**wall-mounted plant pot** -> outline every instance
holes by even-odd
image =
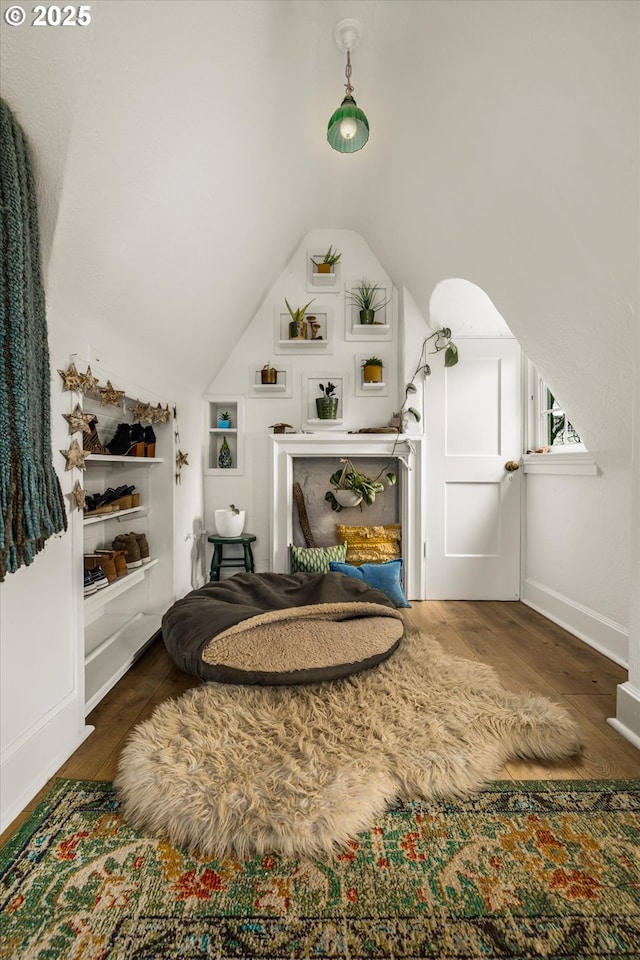
[[[242,534],[244,527],[246,511],[241,511],[237,514],[228,509],[223,509],[219,510],[215,510],[215,525],[218,535],[224,537],[238,537]]]
[[[221,429],[230,429],[231,425],[231,421],[229,420],[218,420],[218,428]]]
[[[333,272],[332,269],[331,264],[323,262],[315,264],[316,268],[316,272],[322,274],[329,274]]]
[[[354,507],[359,505],[362,501],[362,496],[355,491],[350,489],[338,489],[334,491],[334,495],[338,503],[343,507]]]
[[[337,419],[338,407],[339,398],[325,397],[315,399],[318,419],[330,420]]]
[[[288,325],[289,335],[289,340],[307,340],[308,328],[306,320],[298,320],[300,321],[291,320]]]
[[[268,367],[264,368],[260,371],[261,375],[261,384],[277,384],[277,377],[278,371],[274,368]]]
[[[382,383],[383,379],[383,367],[375,364],[365,364],[363,367],[363,379],[365,383]]]
[[[374,324],[375,311],[370,309],[368,310],[360,310],[359,314],[360,324]]]

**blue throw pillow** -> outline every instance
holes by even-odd
[[[335,561],[330,561],[329,565],[330,571],[342,573],[361,580],[370,586],[385,593],[397,607],[411,607],[404,594],[401,580],[403,559],[396,559],[381,563],[366,563],[359,566]]]

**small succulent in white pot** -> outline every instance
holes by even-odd
[[[241,536],[244,528],[246,511],[238,508],[232,503],[228,508],[215,510],[215,524],[218,535],[222,537],[233,538]]]

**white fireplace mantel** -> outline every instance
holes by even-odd
[[[298,457],[312,458],[361,457],[394,457],[397,462],[405,589],[409,600],[426,599],[425,520],[423,497],[425,476],[424,467],[425,436],[404,436],[397,441],[394,451],[395,434],[356,434],[331,432],[310,434],[272,434],[272,510],[271,533],[271,570],[282,573],[289,571],[289,546],[293,541],[293,460]]]

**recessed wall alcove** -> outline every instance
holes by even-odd
[[[307,434],[272,435],[271,460],[272,489],[271,516],[271,570],[282,573],[289,570],[289,545],[294,542],[294,515],[293,486],[297,459],[322,459],[326,464],[327,478],[335,468],[336,460],[341,457],[359,458],[392,459],[390,470],[397,472],[397,521],[401,522],[405,588],[409,599],[422,599],[426,598],[425,575],[424,503],[421,494],[424,484],[424,438],[420,436],[401,439],[394,447],[395,436],[387,434],[351,434],[333,433],[329,435]],[[332,523],[365,524],[371,522],[364,511],[348,510],[332,514]]]

